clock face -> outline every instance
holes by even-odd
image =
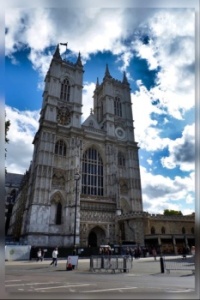
[[[116,134],[119,139],[123,139],[125,137],[125,133],[123,129],[121,127],[117,127],[115,131]]]
[[[71,115],[70,110],[66,107],[60,107],[58,110],[57,116],[57,120],[59,124],[64,125],[68,125],[70,123],[71,119]]]

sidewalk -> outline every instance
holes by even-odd
[[[160,261],[160,257],[158,257],[155,261],[153,257],[146,257],[148,258],[133,259],[132,263],[132,267],[129,271],[129,273],[139,275],[157,274],[161,273]],[[22,265],[26,266],[30,265],[35,266],[41,265],[40,266],[44,265],[45,266],[50,264],[51,260],[47,258],[42,261],[37,262],[36,260],[18,261],[5,261],[5,266]],[[77,268],[75,268],[75,271],[86,272],[91,272],[90,269],[90,258],[79,258]],[[58,258],[58,264],[57,268],[61,270],[66,269],[67,258]],[[97,273],[99,272],[103,272],[105,271],[97,271]]]

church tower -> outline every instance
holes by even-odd
[[[59,50],[59,46],[57,46],[45,78],[45,84],[43,96],[43,100],[39,123],[39,128],[36,134],[33,142],[34,146],[34,151],[31,169],[31,178],[29,188],[26,216],[23,231],[28,240],[31,245],[37,244],[42,245],[69,245],[73,243],[75,206],[74,201],[74,194],[75,186],[74,175],[80,168],[81,140],[80,135],[81,124],[83,69],[80,53],[75,64],[62,59]]]
[[[38,130],[33,141],[34,147],[33,158],[30,169],[30,176],[21,232],[21,236],[25,238],[28,244],[39,246],[62,246],[67,247],[76,246],[85,247],[89,246],[94,247],[104,244],[117,244],[127,240],[144,245],[143,210],[140,173],[137,142],[135,142],[130,87],[125,72],[121,81],[112,78],[107,64],[102,84],[97,80],[93,98],[93,107],[90,114],[81,125],[83,77],[84,72],[80,52],[75,63],[63,59],[57,46],[45,78],[45,84]]]

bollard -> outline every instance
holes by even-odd
[[[160,257],[160,261],[161,273],[164,273],[164,264],[163,257]]]
[[[101,267],[103,270],[104,266],[104,257],[102,255],[101,260]]]
[[[126,260],[126,256],[125,258],[124,256],[123,261],[124,272],[126,272],[127,263]]]

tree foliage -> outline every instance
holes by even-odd
[[[167,216],[168,215],[182,215],[182,212],[181,211],[171,210],[165,209],[163,214]]]

